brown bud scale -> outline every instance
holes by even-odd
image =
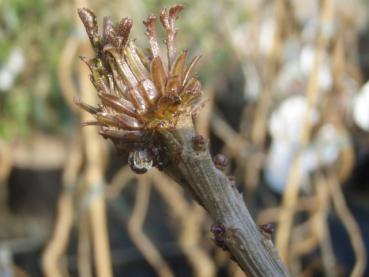
[[[84,8],[77,10],[95,52],[96,56],[92,59],[81,57],[91,71],[91,81],[97,90],[101,102],[96,108],[76,100],[76,104],[86,111],[94,115],[96,120],[84,123],[87,125],[96,125],[100,127],[99,133],[105,138],[111,139],[118,151],[130,151],[129,160],[132,169],[138,173],[143,173],[153,166],[161,168],[169,164],[165,154],[165,146],[161,146],[158,131],[164,128],[175,128],[178,118],[184,113],[191,114],[202,93],[200,82],[192,76],[194,68],[200,57],[195,57],[186,67],[187,50],[177,56],[176,52],[175,41],[177,30],[175,24],[183,5],[175,5],[167,9],[163,9],[159,14],[160,21],[165,32],[166,49],[167,55],[162,57],[160,48],[158,35],[156,29],[156,17],[152,15],[144,21],[151,51],[151,56],[145,56],[143,51],[136,46],[135,41],[129,38],[133,23],[130,18],[124,18],[114,24],[109,17],[104,17],[103,22],[102,33],[99,32],[96,16],[93,11]],[[194,139],[194,148],[200,150],[205,147],[205,140],[200,138]]]

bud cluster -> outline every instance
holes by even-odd
[[[159,157],[164,150],[153,144],[158,130],[175,128],[179,116],[184,113],[191,115],[194,111],[194,103],[201,97],[201,84],[193,75],[194,68],[200,57],[196,57],[186,66],[188,52],[184,51],[177,56],[175,44],[176,29],[175,22],[183,6],[175,5],[168,10],[163,8],[160,14],[160,21],[166,35],[166,51],[161,51],[156,30],[156,18],[153,14],[143,22],[147,30],[146,34],[150,45],[150,49],[148,54],[137,47],[134,40],[130,40],[129,36],[132,26],[132,19],[124,18],[114,25],[109,17],[104,17],[102,34],[99,33],[96,16],[91,10],[85,8],[77,10],[96,54],[94,58],[81,57],[91,70],[90,78],[97,91],[100,102],[97,108],[75,99],[76,104],[93,115],[96,120],[82,123],[86,125],[100,125],[99,133],[105,138],[111,139],[119,151],[130,151],[129,161],[133,169],[140,173],[144,172],[151,166],[162,167],[164,162]]]

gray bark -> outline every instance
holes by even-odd
[[[194,145],[193,139],[197,134],[195,133],[191,117],[182,117],[179,121],[175,129],[162,131],[163,138],[169,149],[171,161],[171,165],[165,169],[166,173],[174,179],[193,195],[194,198],[205,208],[217,225],[225,230],[216,240],[224,243],[224,247],[229,251],[234,259],[248,276],[289,276],[288,271],[280,259],[269,237],[264,235],[259,229],[253,220],[246,206],[242,196],[235,186],[233,181],[214,165],[207,145]]]

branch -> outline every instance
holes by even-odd
[[[167,10],[163,9],[160,15],[161,22],[167,35],[167,59],[161,56],[158,50],[156,32],[154,28],[154,16],[144,21],[152,50],[152,56],[142,55],[142,51],[128,37],[132,25],[130,20],[123,20],[113,27],[108,18],[104,34],[99,35],[94,13],[87,9],[80,9],[79,13],[95,51],[96,57],[91,59],[84,59],[91,71],[91,80],[97,90],[101,102],[96,108],[78,100],[76,104],[93,115],[96,121],[88,121],[83,124],[100,126],[99,132],[104,138],[112,140],[118,151],[129,152],[129,163],[132,170],[141,174],[147,172],[152,166],[164,171],[189,191],[193,196],[209,213],[216,223],[212,227],[215,243],[224,250],[228,250],[248,276],[288,276],[287,271],[275,251],[267,227],[260,231],[252,219],[240,193],[236,189],[233,182],[220,169],[224,168],[225,160],[222,156],[216,156],[216,166],[212,160],[204,138],[195,134],[192,117],[197,114],[202,102],[200,98],[202,94],[201,83],[194,75],[194,68],[200,57],[196,57],[186,66],[187,51],[184,51],[175,58],[174,40],[176,31],[175,22],[183,6],[176,5]]]
[[[162,131],[161,133],[169,150],[169,155],[172,160],[170,164],[164,171],[190,192],[197,201],[205,208],[216,223],[212,229],[215,239],[216,244],[229,251],[233,257],[248,276],[289,276],[287,270],[279,258],[269,237],[260,232],[253,220],[243,200],[243,198],[236,188],[233,182],[221,171],[214,164],[205,141],[200,136],[195,133],[191,117],[181,117],[175,129]]]

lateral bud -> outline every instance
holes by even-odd
[[[228,249],[225,243],[225,240],[226,230],[224,226],[220,224],[216,223],[215,223],[211,226],[210,230],[213,234],[213,240],[216,245],[217,246],[226,251]]]
[[[205,151],[206,147],[206,139],[201,135],[197,135],[192,138],[193,149],[196,151]]]
[[[213,159],[215,167],[222,171],[224,171],[228,165],[228,159],[225,155],[221,154],[217,154]]]
[[[271,239],[272,236],[275,230],[275,224],[271,223],[267,223],[267,224],[258,225],[260,231],[263,235],[269,239]]]

